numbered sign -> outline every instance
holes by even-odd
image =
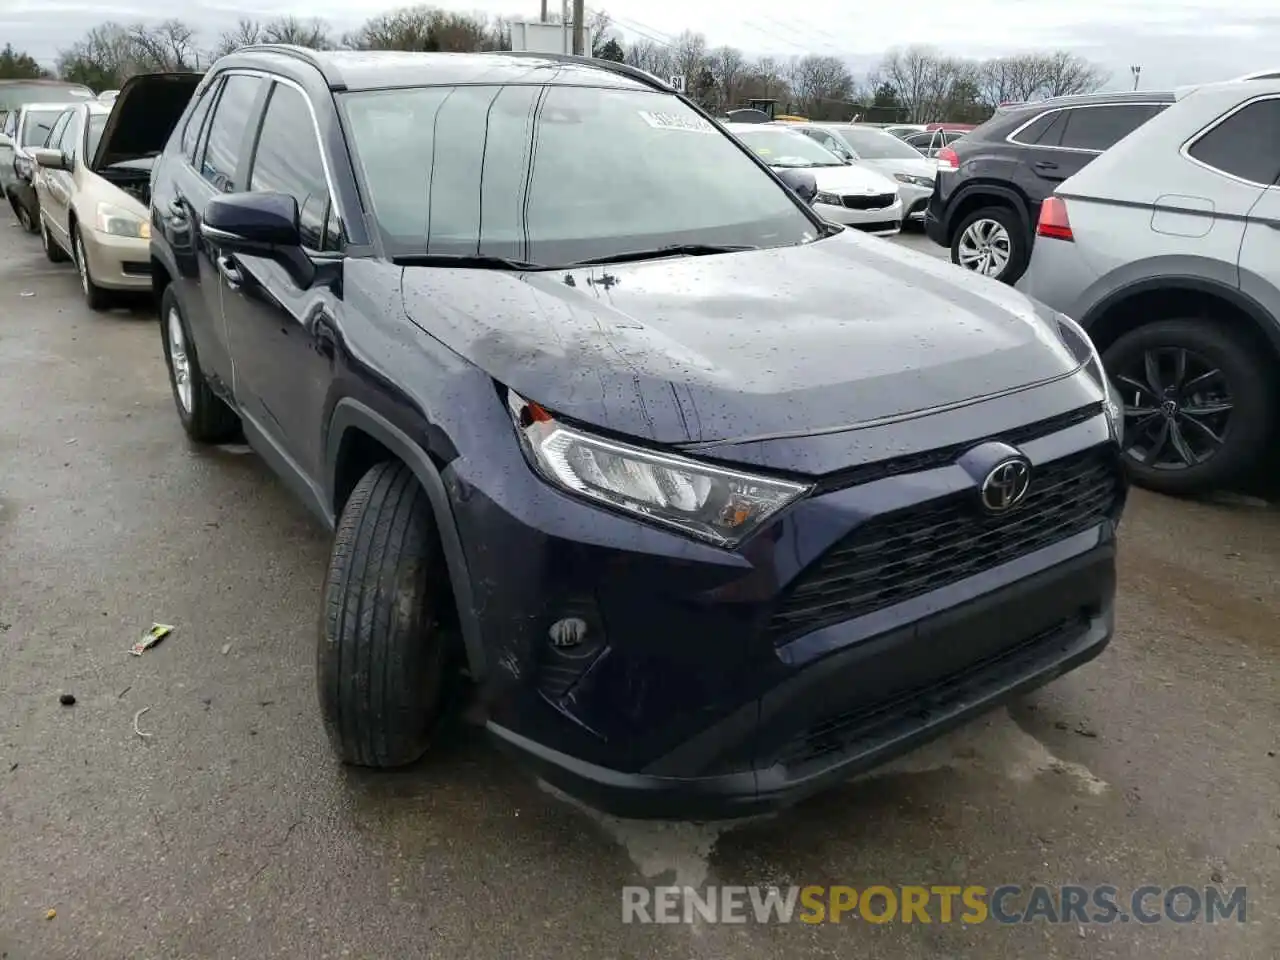
[[[686,93],[686,88],[685,77],[682,75],[674,75],[669,78],[669,84],[677,93]]]

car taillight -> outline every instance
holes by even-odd
[[[959,157],[953,149],[949,147],[943,147],[936,153],[936,158],[939,170],[957,170],[960,165]]]
[[[1073,241],[1073,234],[1068,215],[1066,204],[1062,198],[1055,196],[1051,196],[1042,203],[1037,228],[1037,236]]]

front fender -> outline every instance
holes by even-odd
[[[410,468],[426,492],[431,503],[453,591],[471,678],[478,683],[487,675],[487,665],[473,596],[472,585],[450,498],[442,474],[430,457],[410,436],[375,410],[355,398],[346,397],[336,401],[330,421],[326,447],[326,499],[329,504],[335,503],[335,484],[345,435],[352,430],[363,432],[381,444]]]

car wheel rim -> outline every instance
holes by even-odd
[[[1126,453],[1134,461],[1152,469],[1165,470],[1183,470],[1202,464],[1214,456],[1224,444],[1233,411],[1233,401],[1228,380],[1219,367],[1196,352],[1180,347],[1156,347],[1147,350],[1116,372],[1113,380],[1124,404]]]
[[[29,230],[31,226],[31,219],[25,208],[19,207],[17,213],[17,218],[20,225],[23,229]]]
[[[998,221],[983,218],[975,221],[967,227],[961,235],[958,252],[958,262],[963,268],[992,277],[999,276],[1005,268],[1010,257],[1011,243],[1008,231]]]
[[[82,284],[82,288],[86,296],[89,294],[90,284],[87,263],[83,242],[77,233],[76,240],[76,260]]]
[[[192,392],[190,362],[187,352],[187,347],[180,316],[177,310],[173,309],[169,312],[167,320],[169,351],[176,393],[183,410],[189,414],[191,410]]]

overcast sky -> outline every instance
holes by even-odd
[[[791,4],[761,0],[599,0],[625,34],[668,42],[684,28],[703,32],[711,45],[731,44],[751,53],[787,57],[811,52],[844,56],[860,72],[891,46],[926,42],[954,54],[983,57],[1037,48],[1066,48],[1105,65],[1113,74],[1111,86],[1131,86],[1129,64],[1142,64],[1141,86],[1151,88],[1221,79],[1280,64],[1280,6],[1272,0],[1232,0],[1227,5],[1198,0],[1070,0],[986,0],[891,2],[884,0],[810,0]],[[96,23],[109,18],[129,22],[177,15],[201,28],[211,40],[246,8],[233,2],[176,3],[163,0],[0,0],[0,42],[9,42],[47,62]],[[260,19],[287,13],[325,18],[340,32],[351,29],[368,16],[399,5],[378,0],[320,0],[307,4],[286,0],[257,0],[252,9]],[[536,18],[539,0],[466,0],[435,4],[446,8]]]

